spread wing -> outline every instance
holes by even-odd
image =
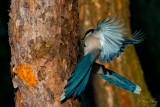
[[[129,44],[136,44],[141,42],[142,40],[143,42],[144,36],[139,32],[135,32],[132,36],[132,37],[128,38],[130,37],[126,37],[124,36],[126,33],[125,28],[123,24],[124,23],[120,23],[120,17],[118,20],[115,16],[111,18],[108,17],[105,19],[100,23],[100,21],[98,22],[97,27],[95,30],[98,34],[99,32],[100,37],[101,47],[102,47],[102,51],[100,55],[101,60],[102,62],[106,61],[109,62],[114,59],[115,56],[117,56],[117,57],[121,55],[121,52],[124,52],[124,48]]]

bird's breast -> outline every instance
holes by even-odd
[[[97,49],[101,49],[100,39],[95,35],[91,34],[93,35],[88,36],[85,40],[84,45],[85,43],[84,52],[85,55],[92,51]]]

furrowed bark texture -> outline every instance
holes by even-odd
[[[125,51],[119,58],[115,58],[115,60],[110,63],[105,63],[104,65],[108,68],[116,72],[137,84],[142,88],[142,91],[140,95],[137,95],[121,88],[110,84],[104,80],[94,75],[92,76],[92,80],[93,84],[89,86],[92,86],[92,90],[91,88],[84,93],[91,93],[89,96],[84,95],[89,98],[84,98],[85,100],[89,99],[94,98],[93,101],[89,101],[88,103],[84,103],[84,106],[88,107],[89,104],[91,106],[92,102],[96,102],[94,106],[101,107],[154,107],[155,105],[154,98],[153,100],[147,88],[146,84],[144,80],[143,73],[138,57],[137,57],[135,49],[133,45],[129,45],[125,50]],[[130,34],[131,34],[130,25],[130,17],[129,4],[129,0],[80,0],[79,2],[80,22],[80,32],[82,36],[83,36],[88,29],[95,28],[97,27],[97,23],[101,18],[101,21],[108,16],[118,15],[117,16],[117,17],[121,17],[126,26],[129,33]],[[90,91],[93,91],[92,94]]]
[[[17,88],[18,90],[15,94],[15,102],[16,107],[63,107],[80,106],[80,101],[71,99],[61,105],[60,96],[64,90],[63,88],[67,82],[67,80],[75,65],[77,60],[78,46],[77,44],[79,31],[78,16],[78,2],[75,0],[15,0],[11,0],[11,9],[10,14],[9,29],[11,52],[11,71],[13,76],[12,79],[14,88]]]

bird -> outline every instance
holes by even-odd
[[[124,27],[124,23],[121,22],[121,18],[117,18],[116,16],[109,17],[109,16],[102,21],[99,20],[97,24],[97,28],[95,29],[91,29],[86,32],[84,37],[82,39],[84,42],[84,55],[80,61],[79,61],[74,70],[69,78],[65,87],[64,86],[65,92],[61,95],[60,100],[63,101],[69,99],[70,97],[74,97],[79,95],[84,91],[89,79],[90,75],[92,71],[97,70],[95,73],[103,79],[107,81],[112,84],[116,85],[120,87],[136,94],[140,94],[141,90],[140,86],[132,82],[126,78],[113,71],[106,68],[101,64],[98,63],[99,58],[102,63],[106,61],[109,63],[110,61],[114,60],[115,57],[119,57],[124,50],[127,45],[132,44],[137,44],[143,41],[144,39],[144,35],[141,31],[137,31],[133,33],[131,37],[127,37],[126,34],[126,27]]]

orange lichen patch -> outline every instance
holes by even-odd
[[[20,78],[29,86],[35,85],[37,82],[32,69],[29,65],[24,64],[20,64],[17,70],[17,73]]]

